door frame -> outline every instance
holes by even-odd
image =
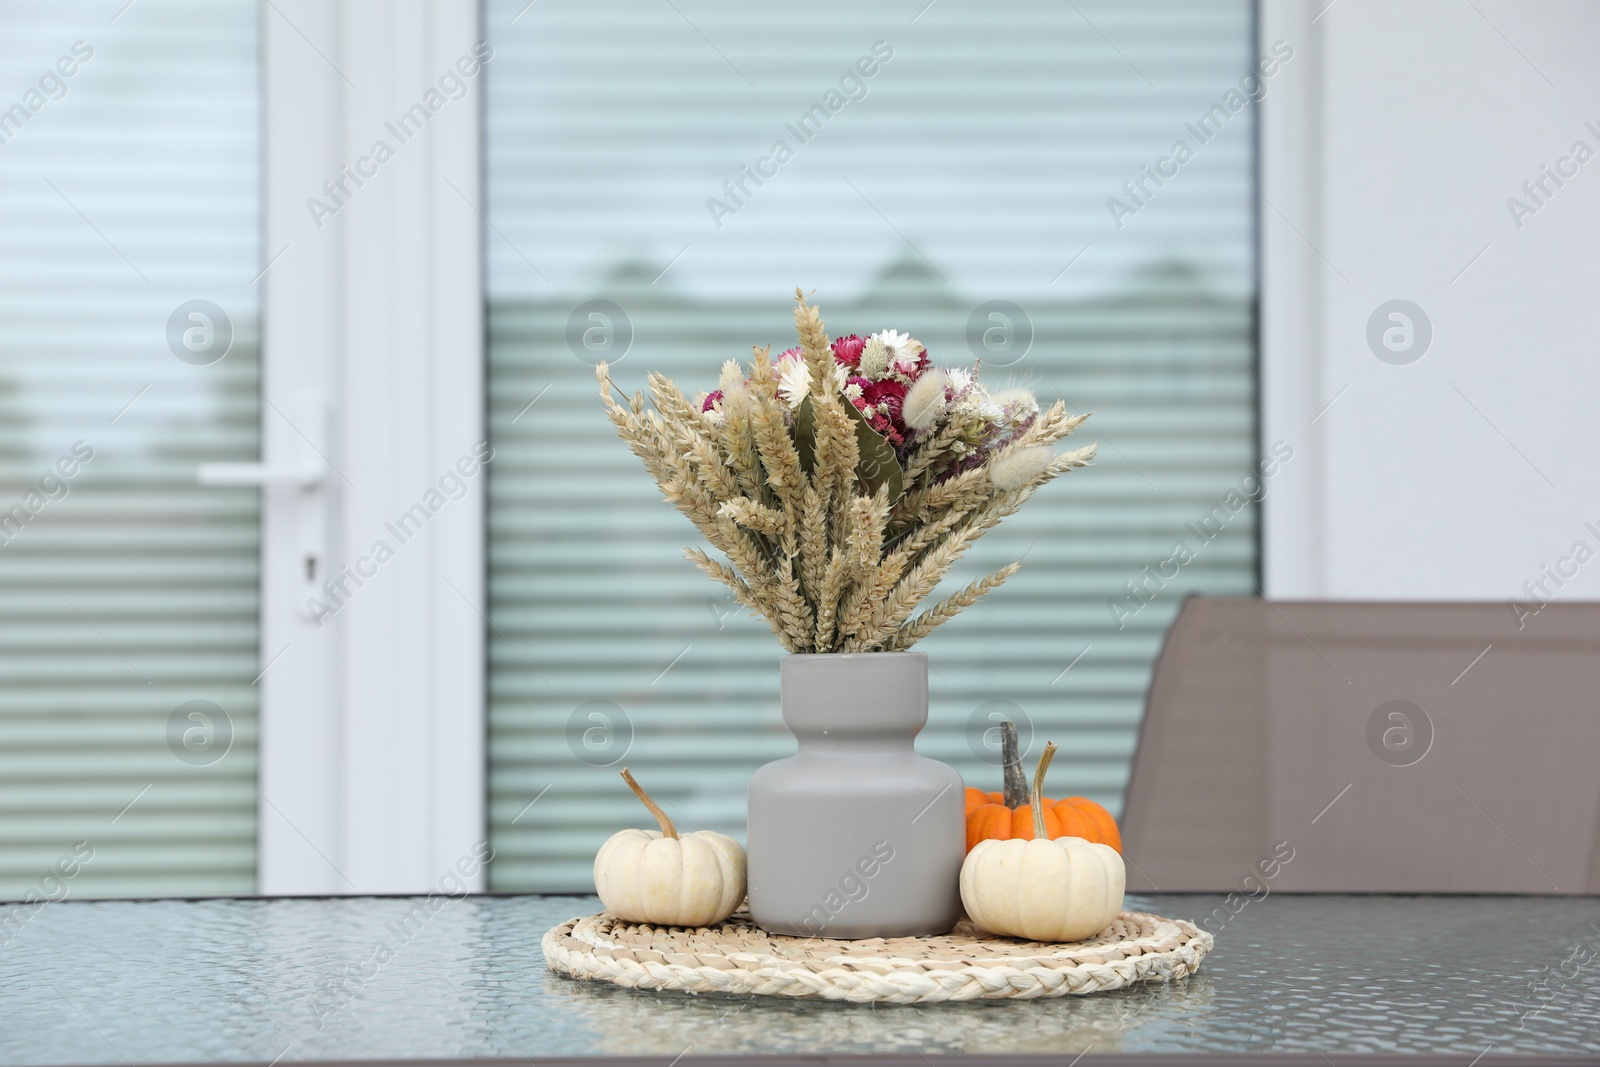
[[[1295,447],[1294,469],[1274,483],[1270,497],[1261,502],[1261,552],[1262,590],[1267,597],[1317,598],[1325,595],[1325,510],[1323,426],[1319,424],[1328,399],[1323,392],[1323,309],[1324,263],[1317,249],[1324,246],[1321,152],[1325,127],[1321,99],[1325,27],[1316,24],[1332,5],[1325,0],[1257,0],[1257,51],[1264,56],[1276,41],[1291,42],[1296,56],[1258,105],[1257,170],[1259,187],[1258,224],[1260,445],[1283,440]]]
[[[486,879],[475,857],[485,836],[485,673],[484,520],[485,482],[480,118],[485,56],[478,4],[449,0],[274,0],[261,6],[264,136],[263,182],[261,667],[258,892],[268,894],[424,893],[451,873],[476,891]],[[310,467],[317,478],[278,476]]]

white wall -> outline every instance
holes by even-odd
[[[1600,599],[1600,558],[1581,566],[1571,558],[1576,541],[1600,555],[1600,361],[1595,340],[1600,284],[1600,63],[1600,4],[1587,0],[1262,0],[1262,44],[1286,38],[1298,51],[1262,111],[1263,434],[1296,448],[1265,501],[1264,554],[1268,596],[1394,599],[1521,599],[1523,583],[1560,564],[1575,576],[1545,587],[1558,599]],[[1433,338],[1424,357],[1408,365],[1386,364],[1369,348],[1365,329],[1374,310],[1392,298],[1413,301],[1431,319]],[[1580,141],[1597,154],[1518,226],[1506,204],[1514,196],[1534,205],[1521,188]]]

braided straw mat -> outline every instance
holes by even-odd
[[[848,940],[791,937],[766,933],[741,911],[717,926],[698,929],[627,923],[607,913],[569,920],[546,932],[541,945],[548,967],[563,974],[635,988],[904,1004],[1053,997],[1116,989],[1142,981],[1168,980],[1194,973],[1214,944],[1212,935],[1185,921],[1124,910],[1106,930],[1090,940],[1063,944],[1036,943],[987,935],[964,918],[949,935]]]

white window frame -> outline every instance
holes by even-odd
[[[1288,441],[1295,448],[1294,468],[1276,481],[1262,507],[1261,566],[1266,597],[1317,598],[1325,595],[1324,444],[1318,418],[1325,403],[1322,348],[1324,264],[1316,249],[1323,246],[1320,154],[1322,131],[1320,108],[1322,35],[1315,23],[1330,5],[1324,0],[1258,0],[1258,54],[1266,54],[1275,40],[1292,42],[1297,57],[1258,105],[1259,262],[1259,384],[1261,442]]]
[[[263,481],[262,604],[258,889],[262,894],[412,893],[431,889],[452,868],[479,890],[485,874],[470,858],[485,835],[484,469],[466,477],[467,496],[447,502],[403,545],[389,528],[484,439],[480,111],[484,74],[465,78],[466,96],[448,101],[403,144],[385,129],[483,40],[478,5],[468,0],[272,0],[261,5],[264,135],[262,464],[253,476]],[[376,572],[317,624],[308,615],[304,557],[319,554],[322,577],[352,566]],[[314,220],[310,201],[383,139],[396,151],[329,216]],[[381,565],[369,553],[379,539],[396,551]]]

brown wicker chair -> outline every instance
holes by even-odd
[[[1600,604],[1551,604],[1439,603],[1270,602],[1257,599],[1190,598],[1172,626],[1155,670],[1122,820],[1130,891],[1345,892],[1578,894],[1600,892]]]

